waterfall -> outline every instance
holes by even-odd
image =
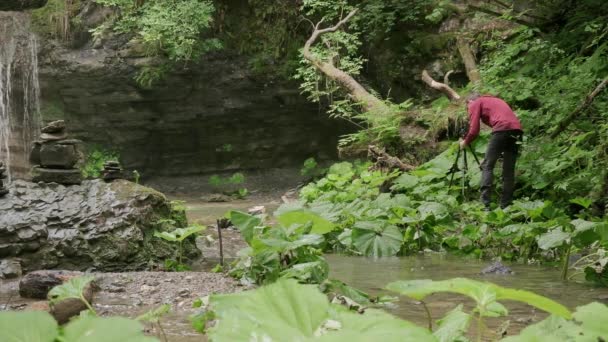
[[[28,154],[39,131],[41,119],[40,110],[40,90],[38,78],[37,38],[30,30],[29,18],[27,14],[16,12],[0,12],[0,159],[7,167],[8,182],[18,174],[25,175],[29,167]]]

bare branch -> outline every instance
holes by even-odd
[[[477,84],[481,83],[481,78],[475,59],[475,57],[472,51],[468,42],[461,36],[457,36],[457,47],[465,65],[467,75],[469,79],[473,84]]]
[[[592,92],[588,94],[584,101],[571,113],[569,115],[559,122],[557,128],[551,134],[551,138],[555,138],[562,132],[575,120],[577,116],[589,107],[592,103],[594,99],[608,84],[608,76],[603,79],[603,80]]]
[[[455,70],[449,70],[444,76],[444,84],[448,86],[449,86],[449,78],[454,71]]]
[[[356,102],[361,103],[366,111],[373,111],[379,113],[389,112],[389,108],[385,103],[370,93],[358,82],[350,75],[333,65],[333,60],[327,61],[320,58],[311,52],[311,47],[322,34],[336,31],[356,14],[358,10],[354,8],[346,17],[342,19],[335,25],[324,29],[320,29],[320,25],[323,20],[316,24],[313,32],[304,45],[303,56],[330,79],[336,82],[348,92]]]
[[[436,81],[430,76],[426,70],[423,70],[422,75],[422,79],[426,84],[432,88],[442,92],[453,102],[459,101],[461,98],[459,94],[454,90],[446,84]]]

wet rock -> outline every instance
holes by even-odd
[[[82,310],[87,310],[86,304],[79,299],[73,298],[69,298],[50,305],[50,312],[51,314],[59,324],[64,324],[68,322],[72,317],[78,316]],[[92,305],[93,301],[93,297],[96,287],[92,284],[90,284],[84,289],[83,294],[84,298]]]
[[[55,169],[45,168],[37,166],[32,169],[32,180],[35,182],[43,182],[48,183],[52,182],[60,184],[69,185],[75,185],[80,184],[82,180],[82,176],[80,170],[76,169]]]
[[[230,196],[223,194],[214,193],[214,194],[205,195],[200,198],[202,201],[209,202],[229,202],[233,199]]]
[[[42,145],[39,152],[40,164],[41,166],[49,168],[56,168],[69,169],[74,167],[78,160],[78,155],[75,146],[70,144],[51,143]]]
[[[488,274],[514,274],[514,272],[508,267],[503,264],[499,261],[496,262],[483,269],[480,273],[485,275]]]
[[[19,260],[13,259],[6,259],[0,261],[0,278],[6,279],[15,278],[21,276],[22,272],[21,266]]]
[[[54,287],[63,283],[73,277],[83,275],[79,272],[75,272],[59,270],[45,270],[41,271],[36,271],[26,274],[21,280],[19,284],[19,295],[24,298],[41,299],[46,299],[49,291]]]
[[[57,120],[49,123],[44,127],[41,130],[42,133],[61,133],[65,131],[66,129],[66,125],[64,120]]]
[[[0,199],[9,193],[9,191],[4,185],[3,180],[6,179],[6,169],[3,162],[0,161]]]
[[[265,206],[255,206],[248,209],[248,214],[253,215],[260,215],[266,213],[266,209]]]
[[[190,296],[191,292],[190,289],[186,288],[182,289],[178,292],[178,294],[181,298],[182,297],[186,297]]]
[[[101,180],[84,181],[81,185],[66,186],[52,183],[34,183],[17,180],[10,184],[11,193],[0,202],[0,258],[19,257],[22,261],[22,267],[27,271],[54,268],[85,270],[92,267],[104,271],[119,270],[123,271],[143,269],[173,256],[178,246],[153,236],[158,220],[165,218],[183,216],[183,211],[177,212],[173,210],[165,196],[157,191],[123,180],[106,183]],[[183,243],[184,255],[189,258],[200,256],[194,236]],[[184,221],[177,224],[183,227]]]
[[[104,163],[104,168],[102,172],[102,177],[104,181],[109,182],[118,179],[123,179],[125,178],[123,172],[123,171],[118,161],[108,161]]]

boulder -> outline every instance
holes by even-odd
[[[59,183],[57,184],[71,185],[80,184],[82,180],[82,176],[79,169],[53,169],[36,166],[32,168],[32,179],[34,182]]]
[[[42,134],[43,133],[55,133],[64,132],[66,128],[66,125],[64,120],[57,120],[51,122],[41,129]]]
[[[175,255],[178,245],[153,236],[156,230],[166,229],[157,222],[163,219],[174,219],[179,227],[185,227],[184,210],[177,212],[172,209],[170,203],[164,195],[152,189],[124,180],[119,180],[109,183],[99,180],[83,181],[81,185],[65,186],[53,183],[34,183],[18,180],[9,185],[10,194],[0,201],[0,258],[19,257],[24,271],[58,268],[73,270],[84,270],[92,268],[103,271],[121,271],[146,269]],[[183,246],[184,257],[196,257],[200,255],[193,237],[184,241]]]
[[[514,272],[508,267],[503,264],[499,261],[497,261],[482,270],[481,274],[487,275],[485,274],[514,274]]]
[[[54,143],[46,143],[41,146],[39,153],[40,161],[40,165],[46,168],[54,168],[69,169],[74,167],[78,160],[78,154],[75,145]]]
[[[0,261],[0,278],[5,279],[16,278],[21,276],[22,272],[21,265],[19,260],[13,259],[6,259]]]
[[[21,297],[33,299],[47,299],[48,292],[54,287],[63,283],[73,277],[82,275],[81,272],[54,270],[43,270],[27,273],[21,280],[19,284],[19,293]]]

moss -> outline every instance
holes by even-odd
[[[81,0],[49,0],[45,6],[41,8],[32,11],[31,15],[33,27],[38,33],[49,36],[56,39],[69,40],[75,27],[80,27],[80,21],[75,18],[81,4]]]

